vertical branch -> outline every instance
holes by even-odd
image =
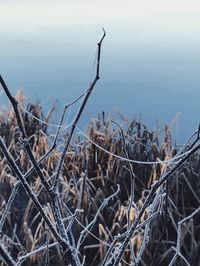
[[[80,209],[83,209],[84,197],[85,188],[86,184],[86,178],[88,175],[88,160],[89,162],[88,156],[86,150],[86,146],[84,149],[84,170],[82,174],[82,181],[80,193],[80,201],[79,206],[80,204]]]
[[[18,108],[18,103],[16,99],[12,96],[8,88],[1,75],[0,76],[0,82],[3,88],[3,89],[11,103],[13,107],[17,122],[19,129],[22,135],[23,143],[24,141],[24,146],[34,167],[42,182],[47,192],[50,194],[50,188],[51,188],[48,182],[45,178],[38,164],[33,155],[33,153],[30,146],[28,142],[27,135],[22,121]]]
[[[4,143],[1,137],[0,138],[0,146],[4,153],[6,158],[7,158],[9,164],[20,180],[23,186],[35,205],[38,211],[41,215],[51,231],[54,236],[59,243],[61,248],[64,253],[64,260],[67,264],[68,263],[70,262],[73,266],[77,266],[80,265],[75,255],[75,251],[73,247],[71,246],[68,238],[66,234],[59,207],[58,198],[54,198],[54,200],[52,200],[53,209],[56,220],[56,224],[59,230],[59,233],[56,231],[50,220],[46,215],[39,201],[36,196],[31,189],[27,181],[16,164],[10,153]]]
[[[1,217],[0,222],[0,234],[2,233],[3,227],[7,217],[10,212],[11,207],[16,196],[20,185],[21,183],[19,180],[15,185],[9,197],[8,201],[4,210]]]
[[[71,103],[66,105],[61,116],[60,122],[56,132],[56,136],[55,137],[52,145],[50,148],[37,162],[38,165],[44,161],[52,152],[55,149],[57,142],[58,137],[62,126],[65,114],[68,108],[83,96],[83,94],[76,99],[76,100]],[[1,233],[6,219],[9,213],[12,206],[14,200],[17,194],[18,190],[21,185],[21,180],[17,181],[10,195],[4,211],[1,217],[0,222],[0,235]],[[25,179],[27,179],[33,172],[35,168],[32,166],[26,173],[24,176]]]
[[[152,217],[157,214],[160,215],[161,215],[162,210],[163,206],[162,207],[165,195],[161,186],[158,191],[157,190],[156,195],[151,205],[150,206],[149,211],[150,215],[149,218]],[[137,266],[141,260],[144,250],[148,242],[149,233],[150,229],[151,219],[149,219],[149,223],[148,221],[146,225],[144,230],[142,243],[135,262]]]
[[[68,149],[75,130],[78,122],[81,116],[89,98],[97,82],[100,78],[99,75],[100,69],[101,49],[102,43],[106,35],[104,28],[103,31],[103,35],[98,45],[98,49],[96,71],[96,75],[88,90],[86,92],[85,96],[72,125],[71,129],[59,162],[56,171],[56,176],[53,185],[46,179],[40,167],[40,162],[42,161],[50,155],[52,151],[56,146],[56,142],[60,132],[66,110],[69,106],[66,106],[61,117],[60,124],[56,133],[56,137],[50,150],[38,161],[34,158],[33,152],[29,143],[26,131],[21,114],[19,110],[19,104],[17,100],[13,97],[8,88],[1,75],[0,76],[0,83],[4,91],[8,98],[11,103],[14,110],[15,116],[22,138],[23,143],[30,160],[32,166],[27,173],[23,175],[6,146],[2,138],[0,136],[0,146],[11,167],[19,179],[10,196],[7,206],[5,213],[4,211],[3,219],[1,219],[0,224],[1,230],[8,214],[20,184],[22,184],[29,196],[32,200],[38,211],[43,218],[46,223],[54,236],[60,245],[64,253],[65,264],[69,264],[69,263],[73,266],[79,266],[80,264],[79,258],[76,250],[68,234],[66,231],[61,213],[61,209],[59,200],[59,196],[57,190],[59,183],[59,177],[62,170],[66,153]],[[37,197],[30,187],[26,179],[32,172],[34,170],[35,170],[48,194],[51,200],[52,211],[56,221],[57,231],[54,227],[49,218],[45,213],[42,206],[39,201]],[[83,95],[77,99],[78,101]],[[4,253],[1,249],[1,253]]]
[[[4,90],[13,107],[19,129],[22,135],[23,141],[25,145],[25,148],[33,165],[45,188],[51,199],[52,206],[53,212],[57,225],[60,236],[57,233],[57,237],[61,236],[61,240],[65,242],[65,248],[62,249],[67,251],[68,247],[70,251],[68,254],[68,262],[70,261],[74,265],[79,265],[80,263],[73,246],[70,243],[68,235],[65,231],[65,227],[63,222],[59,203],[58,199],[58,195],[56,192],[56,188],[58,184],[59,175],[63,165],[64,161],[65,154],[67,150],[74,131],[77,123],[82,113],[88,99],[96,83],[99,78],[99,68],[101,48],[101,44],[105,36],[105,31],[104,32],[103,36],[98,45],[98,52],[97,72],[96,77],[87,92],[82,105],[80,108],[78,113],[72,126],[70,137],[69,137],[67,146],[64,152],[62,153],[60,162],[54,184],[52,189],[49,183],[45,178],[42,172],[38,163],[34,157],[30,145],[29,146],[27,135],[18,108],[18,103],[16,99],[12,96],[8,88],[1,75],[0,76],[0,82]],[[9,157],[10,163],[17,173],[17,174],[26,190],[40,212],[44,216],[43,210],[34,194],[32,192],[28,184],[23,175],[22,175],[14,162],[12,156]],[[65,106],[65,108],[61,118],[60,124],[62,124],[66,110],[69,106]],[[1,140],[1,146],[5,154],[7,148],[2,146],[4,145],[3,140]],[[60,127],[59,127],[56,134],[56,140],[60,131]],[[50,222],[46,216],[46,221],[50,227],[51,226]],[[51,231],[56,235],[55,229],[52,226]],[[56,146],[54,141],[52,149]],[[82,97],[82,95],[77,99],[72,104]],[[15,193],[18,189],[18,185],[15,191]],[[12,197],[10,202],[13,202]],[[3,219],[5,220],[6,215]],[[2,225],[4,222],[2,220]],[[7,214],[7,212],[4,213]]]
[[[52,190],[55,192],[59,182],[59,177],[63,166],[66,153],[69,147],[69,145],[70,143],[75,130],[78,122],[81,116],[89,98],[97,82],[100,78],[99,75],[100,63],[101,49],[102,43],[106,35],[106,33],[104,29],[103,30],[103,35],[100,41],[97,45],[98,45],[98,50],[97,61],[96,74],[95,78],[87,91],[84,98],[82,103],[75,118],[68,138],[66,143],[62,154],[61,157],[56,174],[55,181]]]
[[[72,138],[74,132],[77,124],[80,118],[88,100],[99,78],[99,66],[100,62],[101,48],[102,42],[105,37],[105,31],[103,28],[103,35],[99,43],[98,44],[98,55],[97,66],[96,77],[87,91],[85,96],[72,125],[72,127],[68,138],[61,156],[61,158],[57,169],[54,183],[51,189],[52,199],[52,204],[54,211],[55,209],[54,214],[56,219],[58,228],[61,235],[63,239],[64,239],[70,244],[69,249],[70,247],[72,257],[76,264],[77,265],[79,265],[79,261],[77,252],[75,250],[71,245],[69,240],[68,231],[66,234],[64,224],[62,219],[61,212],[59,212],[59,204],[57,198],[57,189],[59,182],[60,173],[61,173],[64,162],[65,156]]]
[[[63,241],[57,233],[48,217],[46,215],[40,203],[35,195],[31,189],[28,183],[24,177],[20,170],[16,164],[10,153],[4,143],[1,137],[0,138],[0,146],[3,151],[6,158],[7,158],[8,162],[13,170],[16,174],[24,187],[26,191],[34,203],[39,212],[47,224],[54,236],[61,245],[63,242]]]

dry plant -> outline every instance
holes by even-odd
[[[190,140],[181,148],[174,147],[169,127],[165,126],[162,137],[157,130],[151,132],[141,121],[129,121],[120,114],[119,121],[113,121],[110,117],[106,118],[104,112],[90,122],[85,133],[76,127],[99,76],[101,48],[105,35],[105,30],[98,46],[96,73],[94,80],[87,91],[71,103],[65,106],[58,125],[50,124],[50,119],[55,109],[54,105],[45,118],[39,103],[30,103],[25,107],[23,94],[20,93],[14,98],[0,75],[0,83],[12,105],[13,109],[0,115],[0,202],[1,206],[0,213],[0,265],[93,265],[157,265],[200,265],[199,251],[200,245],[200,227],[198,221],[200,217],[200,192],[199,169],[200,159],[198,151],[200,147],[199,140],[199,129],[195,132]],[[80,99],[82,102],[68,133],[64,128],[65,115],[69,107]],[[49,139],[52,134],[52,127],[56,127],[53,141]],[[61,138],[62,145],[58,145]]]

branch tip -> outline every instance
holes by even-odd
[[[199,140],[200,138],[200,122],[198,127],[197,134],[197,140]]]
[[[101,45],[103,40],[104,40],[105,36],[106,36],[106,32],[104,28],[102,26],[103,34],[103,35],[99,43],[97,44],[100,45]]]

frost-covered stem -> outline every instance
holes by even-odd
[[[72,246],[69,238],[68,233],[66,233],[65,228],[60,210],[60,209],[57,192],[53,194],[52,203],[53,213],[56,221],[56,225],[58,229],[58,231],[61,237],[64,241],[67,248],[63,249],[64,253],[64,261],[67,263],[71,263],[72,266],[79,266],[80,264],[79,259],[76,253],[75,247]]]
[[[130,162],[131,161],[128,161],[128,166],[131,176],[131,192],[129,204],[128,209],[128,229],[130,226],[130,219],[131,209],[134,202],[134,188],[135,176],[132,165]],[[120,129],[121,136],[122,140],[122,146],[125,158],[129,160],[128,152],[127,153],[126,144],[124,133],[124,132],[123,128],[115,121],[112,120],[112,122],[116,124]]]
[[[197,209],[188,216],[183,219],[179,222],[178,223],[178,234],[177,241],[177,245],[176,249],[177,247],[178,252],[180,252],[181,232],[181,226],[187,221],[191,219],[199,212],[200,212],[200,207]]]
[[[48,224],[48,226],[52,226],[51,231],[55,231],[54,234],[57,234],[57,238],[58,237],[65,243],[63,247],[63,250],[68,250],[66,249],[70,248],[70,253],[69,260],[73,259],[72,260],[72,264],[74,260],[73,257],[74,252],[72,248],[69,244],[67,236],[65,233],[65,230],[59,206],[57,194],[56,196],[55,193],[52,193],[51,187],[49,183],[45,178],[40,168],[38,163],[34,157],[30,146],[27,139],[27,135],[18,109],[18,103],[16,99],[12,96],[6,84],[0,74],[0,82],[5,92],[13,107],[16,118],[20,132],[21,132],[24,143],[25,144],[25,148],[33,165],[34,168],[41,180],[43,185],[44,186],[52,201],[52,208],[59,232],[61,235],[61,239],[60,237],[57,233],[53,227],[52,225]],[[37,197],[33,198],[33,194],[31,197],[35,204],[38,204]],[[30,188],[24,177],[25,176],[21,175],[24,179],[26,183],[23,183],[23,185],[28,185],[28,187],[26,186],[26,190]],[[65,111],[67,107],[65,107],[65,109],[61,118],[60,124],[62,124],[64,116]],[[56,136],[56,141],[59,134],[60,129],[59,127]],[[51,150],[55,147],[55,143],[54,141],[54,145]],[[40,212],[43,211],[41,207]],[[73,265],[79,265],[75,263],[74,263]],[[32,191],[27,191],[28,193]],[[47,218],[49,217],[44,216]],[[16,164],[13,165],[16,166]],[[72,259],[71,257],[72,254]]]
[[[84,96],[84,94],[82,94],[73,101],[72,102],[65,105],[60,119],[59,125],[57,129],[55,138],[52,146],[51,151],[56,147],[57,141],[60,131],[61,130],[65,115],[66,112],[68,108],[74,104]]]
[[[0,146],[4,153],[6,158],[7,158],[8,162],[13,170],[16,174],[20,180],[24,188],[30,197],[41,215],[47,224],[52,233],[56,239],[59,243],[63,250],[68,250],[68,243],[61,237],[60,236],[54,228],[51,222],[47,216],[46,215],[40,203],[34,193],[31,189],[27,181],[24,177],[11,155],[3,141],[2,137],[0,137]]]
[[[128,161],[128,167],[130,174],[131,183],[130,194],[130,198],[128,208],[127,222],[128,226],[128,230],[130,229],[131,219],[131,212],[134,202],[135,194],[134,196],[135,182],[135,176],[132,165],[130,162],[131,161]],[[112,120],[120,129],[121,136],[122,140],[122,147],[125,158],[129,160],[128,151],[127,153],[126,144],[123,128],[117,122]],[[130,242],[130,249],[132,258],[135,264],[136,257],[131,240]]]
[[[16,264],[13,259],[5,248],[3,244],[1,242],[0,245],[0,253],[2,257],[7,264],[9,266],[16,266]]]
[[[70,133],[61,156],[60,162],[59,162],[54,183],[51,189],[52,200],[52,204],[54,211],[55,218],[57,222],[59,232],[64,239],[69,243],[69,247],[71,251],[72,259],[76,264],[76,265],[80,265],[77,253],[74,248],[70,243],[68,235],[68,233],[66,233],[64,225],[61,214],[59,211],[59,207],[57,193],[56,191],[59,183],[59,179],[60,175],[64,162],[65,157],[74,132],[77,124],[79,120],[87,102],[92,91],[95,86],[95,85],[99,78],[99,68],[101,49],[101,45],[103,40],[105,36],[105,32],[103,29],[104,33],[103,36],[98,44],[98,50],[97,69],[96,76],[93,82],[87,91],[82,103],[73,123]]]
[[[47,227],[46,240],[46,245],[45,260],[45,266],[51,265],[50,264],[49,249],[49,230]]]
[[[17,195],[18,189],[20,185],[21,182],[19,180],[15,185],[12,191],[7,203],[5,208],[2,214],[0,221],[0,234],[2,233],[3,227],[7,217],[10,212],[11,207],[16,195]]]
[[[102,266],[104,266],[109,265],[109,261],[108,261],[110,254],[112,251],[115,245],[121,236],[115,236],[114,239],[106,253],[104,259],[102,263]]]
[[[6,205],[6,207],[2,215],[0,222],[0,232],[1,234],[6,218],[9,213],[16,195],[17,195],[18,190],[21,185],[21,181],[20,180],[16,182]],[[51,147],[37,162],[38,165],[46,159],[52,152],[55,148],[57,143],[58,135],[59,137],[60,130],[62,126],[64,118],[67,108],[73,104],[83,96],[84,95],[80,95],[76,100],[69,104],[65,106],[65,107],[61,116],[61,117],[58,129],[57,130],[56,135],[54,139],[54,141]],[[35,168],[33,166],[25,173],[24,178],[26,179],[32,174]]]
[[[74,214],[70,217],[70,220],[68,225],[66,229],[66,232],[69,232],[70,231],[73,224],[76,219],[77,221],[77,217],[82,213],[83,213],[83,210],[77,209],[76,209]],[[63,220],[64,222],[64,219]]]
[[[0,76],[0,82],[3,88],[3,89],[11,103],[14,110],[15,115],[20,132],[21,132],[23,141],[25,145],[24,146],[33,165],[45,188],[49,195],[50,194],[50,188],[51,188],[48,182],[45,178],[35,158],[34,157],[33,153],[29,144],[28,141],[27,135],[18,109],[18,102],[11,94],[8,88],[1,75]]]
[[[181,253],[181,228],[184,223],[193,218],[196,214],[200,212],[200,206],[199,208],[194,211],[194,212],[180,221],[178,222],[177,239],[176,248],[173,247],[174,251],[175,249],[175,254],[171,261],[170,260],[169,266],[172,266],[176,260],[176,259],[179,255],[185,262],[188,266],[190,265],[188,261],[186,259]]]
[[[18,265],[22,264],[21,263],[21,262],[34,255],[47,249],[47,246],[45,245],[44,245],[40,247],[39,248],[28,253],[24,255],[19,257],[18,260],[17,266]],[[48,250],[49,249],[58,245],[59,243],[57,242],[53,242],[55,243],[48,244]]]
[[[19,179],[15,184],[13,189],[9,197],[8,201],[6,205],[6,207],[2,215],[0,222],[0,232],[1,234],[6,218],[10,211],[14,200],[17,194],[18,190],[22,183]],[[48,152],[41,157],[37,162],[39,164],[46,158],[49,156],[52,151],[52,147]],[[33,173],[34,169],[33,165],[26,173],[24,176],[25,180],[26,179]]]
[[[181,253],[177,253],[176,249],[173,247],[172,246],[173,251],[174,249],[176,253],[175,254],[172,259],[168,265],[169,266],[173,266],[178,256],[180,256],[185,262],[187,266],[192,266],[190,264],[186,259]]]
[[[160,213],[162,209],[163,197],[165,196],[163,192],[164,191],[159,190],[154,199],[152,205],[151,203],[150,212],[150,217],[155,213]],[[138,265],[140,261],[146,245],[148,242],[149,235],[150,225],[151,220],[149,220],[145,227],[144,234],[141,247],[139,251],[139,253],[135,261],[136,265]],[[157,210],[158,208],[158,212]]]
[[[98,209],[93,219],[82,231],[78,240],[76,252],[78,253],[79,249],[81,244],[92,229],[94,225],[95,224],[98,217],[103,208],[108,204],[109,200],[113,199],[119,192],[120,190],[119,184],[117,187],[117,191],[115,192],[107,198],[106,199],[105,198],[103,202]]]
[[[169,179],[169,178],[183,163],[185,161],[191,156],[198,150],[200,149],[200,144],[198,144],[198,145],[194,147],[183,157],[178,161],[176,165],[163,175],[152,187],[149,194],[146,199],[144,203],[135,220],[131,226],[123,243],[122,244],[121,248],[120,248],[117,256],[114,261],[113,266],[117,266],[119,263],[130,240],[142,216],[146,209],[149,205],[153,198],[156,191],[165,181]]]
[[[84,254],[81,266],[84,266],[85,265],[85,261],[86,257]]]
[[[97,61],[96,74],[95,78],[91,84],[89,88],[86,92],[85,96],[81,105],[76,115],[73,123],[71,129],[70,133],[61,156],[60,162],[59,162],[53,187],[52,186],[52,191],[54,191],[55,192],[59,183],[59,177],[63,167],[65,157],[70,143],[75,130],[78,122],[81,116],[89,98],[98,80],[100,79],[99,74],[100,61],[101,51],[102,42],[106,35],[104,28],[103,31],[103,35],[100,41],[97,45],[98,45],[98,50]]]

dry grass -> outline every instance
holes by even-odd
[[[72,229],[76,242],[83,229],[81,225],[87,226],[94,217],[103,200],[115,191],[118,183],[122,189],[115,200],[109,202],[98,217],[97,221],[91,231],[93,235],[89,234],[81,244],[80,257],[86,256],[85,265],[101,265],[108,248],[107,244],[111,243],[115,235],[121,234],[127,230],[128,218],[128,206],[131,193],[131,186],[130,171],[127,163],[119,160],[97,148],[90,142],[77,136],[73,141],[69,150],[66,155],[65,163],[61,178],[61,183],[59,188],[60,198],[66,207],[62,211],[65,217],[69,216],[69,211],[73,212],[77,208],[85,210],[78,218],[80,223],[74,222]],[[149,240],[145,248],[139,265],[168,265],[175,253],[171,247],[176,245],[177,231],[177,223],[200,206],[200,157],[197,153],[191,158],[174,174],[166,185],[167,200],[164,205],[164,210],[162,215],[153,220],[150,224]],[[47,239],[49,244],[55,242],[33,204],[22,187],[20,187],[9,215],[3,228],[2,240],[10,253],[16,259],[23,255],[36,249],[46,243]],[[144,161],[154,161],[158,158],[162,160],[172,158],[177,151],[173,146],[169,129],[166,125],[161,136],[157,131],[150,132],[141,122],[122,120],[125,138],[127,143],[126,148],[129,159]],[[123,156],[123,141],[119,129],[101,114],[87,126],[87,134],[93,141],[112,153]],[[26,172],[31,165],[20,141],[20,135],[15,120],[14,114],[11,110],[0,115],[0,132],[22,172]],[[135,208],[132,208],[130,218],[132,223],[137,213],[137,209],[141,207],[151,186],[166,168],[165,164],[156,166],[132,164],[135,180]],[[182,253],[191,265],[200,265],[200,227],[199,222],[200,214],[183,227]],[[27,133],[30,138],[32,149],[37,160],[49,149],[49,128],[26,114],[22,114]],[[17,179],[15,175],[8,165],[4,155],[0,152],[0,194],[1,214]],[[21,265],[44,265],[45,258],[49,255],[50,265],[63,265],[61,255],[56,246],[37,253],[29,257]],[[43,204],[47,214],[54,221],[53,215],[49,206],[49,200],[37,176],[34,172],[29,179],[29,182]],[[56,164],[60,156],[59,150],[54,150],[50,157],[42,165],[42,171],[47,179],[51,179],[55,173]],[[141,248],[144,230],[140,229],[135,234],[131,240],[136,256]],[[48,121],[50,116],[44,117],[39,103],[31,103],[26,107],[34,116]],[[123,258],[130,264],[130,253],[128,250]],[[22,103],[24,99],[23,94],[18,94],[18,101]],[[175,265],[182,265],[183,261],[178,259]],[[142,219],[146,219],[149,213],[145,213]],[[0,265],[4,266],[4,262],[0,260]],[[121,265],[127,265],[123,261]]]

